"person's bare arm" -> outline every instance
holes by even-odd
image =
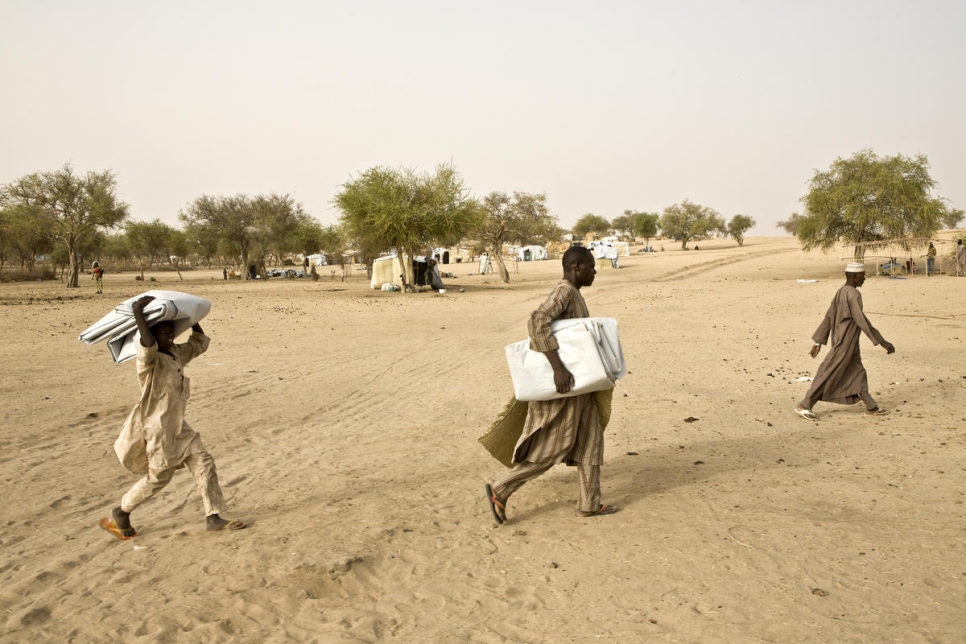
[[[135,301],[132,305],[132,309],[140,336],[140,344],[145,347],[150,347],[156,345],[156,340],[144,317],[144,307],[156,298],[152,296],[146,295]]]
[[[556,349],[552,349],[544,353],[553,368],[554,376],[554,380],[556,391],[561,394],[569,392],[573,387],[575,383],[573,375],[565,366],[562,362]]]

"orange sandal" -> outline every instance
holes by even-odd
[[[106,517],[99,521],[99,526],[117,538],[123,540],[129,540],[139,535],[133,527],[128,529],[122,529],[117,526],[113,519]]]
[[[614,506],[604,505],[600,505],[598,510],[589,512],[577,511],[576,516],[584,518],[612,514],[617,512],[618,508]]]
[[[499,500],[497,496],[493,493],[491,485],[487,483],[485,487],[491,511],[498,524],[504,524],[507,520],[505,509],[505,504]]]

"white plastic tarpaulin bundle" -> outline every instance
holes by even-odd
[[[617,320],[613,318],[593,317],[557,320],[550,326],[559,346],[558,354],[565,367],[573,374],[575,385],[567,394],[560,394],[556,391],[552,367],[546,355],[529,349],[530,339],[507,345],[505,351],[514,387],[515,398],[520,401],[539,401],[572,396],[614,388],[617,380],[627,374],[618,332]]]
[[[105,340],[114,361],[119,364],[136,356],[140,339],[132,307],[134,302],[144,296],[152,296],[156,298],[144,308],[144,317],[149,326],[161,321],[172,321],[174,325],[175,337],[185,332],[207,315],[211,307],[209,300],[178,291],[152,290],[124,301],[97,322],[79,335],[78,340],[90,345]]]

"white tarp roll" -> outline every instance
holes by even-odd
[[[79,335],[78,340],[90,345],[105,340],[114,361],[119,364],[135,357],[140,339],[133,313],[132,306],[134,302],[144,296],[149,295],[156,298],[144,308],[145,321],[150,325],[167,320],[173,320],[176,338],[206,316],[210,310],[211,304],[209,300],[178,291],[152,290],[124,301],[93,325]]]
[[[529,339],[507,345],[505,349],[516,399],[520,401],[548,400],[613,388],[617,380],[627,374],[616,319],[596,317],[559,320],[552,323],[552,331],[559,344],[558,354],[564,365],[573,374],[575,383],[570,392],[561,395],[556,391],[552,368],[548,359],[543,353],[530,350]]]

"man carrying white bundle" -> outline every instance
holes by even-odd
[[[485,486],[490,507],[497,522],[501,524],[507,521],[505,509],[509,497],[524,484],[561,462],[579,467],[580,491],[577,516],[588,517],[615,513],[617,508],[600,503],[600,470],[603,460],[603,430],[593,392],[550,400],[529,402],[522,434],[514,449],[512,469],[501,479]],[[587,306],[579,291],[581,287],[591,285],[596,275],[594,254],[586,247],[574,246],[567,250],[562,259],[564,278],[557,283],[547,300],[532,315],[529,323],[530,349],[544,353],[553,369],[555,387],[558,393],[568,393],[574,386],[573,376],[560,359],[557,341],[550,330],[553,320],[590,317]]]

